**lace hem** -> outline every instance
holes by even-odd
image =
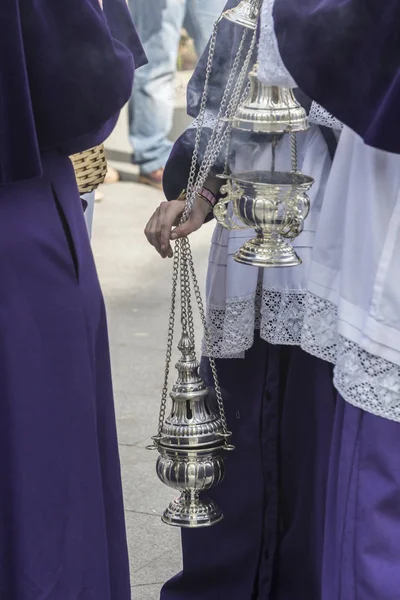
[[[400,368],[393,364],[379,357],[370,354],[354,343],[339,336],[338,343],[337,358],[334,376],[334,385],[345,400],[351,404],[365,411],[390,420],[400,422]]]
[[[324,300],[308,292],[304,306],[305,306],[303,327],[301,335],[300,345],[307,352],[322,359],[335,364],[337,355],[337,336],[336,332],[337,326],[337,309],[335,305]]]
[[[203,353],[218,358],[243,358],[246,351],[254,344],[254,330],[259,329],[261,338],[272,344],[301,346],[306,352],[335,365],[334,380],[335,387],[347,402],[365,411],[390,420],[400,422],[400,367],[364,350],[360,346],[337,333],[337,309],[334,304],[303,290],[281,290],[259,287],[256,293],[245,298],[227,300],[226,308],[208,306],[209,347],[207,352],[203,342]]]
[[[307,293],[303,290],[287,290],[267,289],[260,286],[255,294],[246,297],[227,300],[225,307],[208,306],[207,317],[209,336],[208,348],[203,344],[203,353],[218,358],[232,358],[243,357],[245,352],[253,345],[255,329],[259,330],[262,338],[272,344],[287,345],[300,345],[303,326],[305,304]]]

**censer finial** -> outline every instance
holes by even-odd
[[[258,64],[256,63],[249,75],[250,83],[250,88],[246,99],[236,112],[232,120],[232,128],[253,132],[280,134],[291,132],[295,133],[308,130],[309,126],[306,112],[296,99],[292,89],[266,85],[262,84],[258,78]]]
[[[160,480],[167,485],[181,492],[181,496],[169,505],[162,518],[166,524],[182,527],[201,527],[213,525],[223,518],[222,512],[212,500],[202,498],[201,493],[206,491],[222,480],[224,473],[223,453],[226,442],[222,421],[217,411],[211,403],[208,389],[199,374],[199,364],[195,355],[194,344],[189,335],[184,332],[178,346],[183,356],[176,365],[178,377],[170,395],[172,399],[172,409],[169,416],[165,420],[157,445],[160,455],[157,462],[157,473]]]
[[[221,18],[228,20],[236,24],[252,30],[256,30],[259,14],[259,4],[258,0],[242,0],[237,6],[222,13]]]

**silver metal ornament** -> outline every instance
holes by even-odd
[[[159,457],[157,463],[157,475],[163,483],[181,492],[180,497],[169,505],[162,518],[166,524],[182,527],[203,527],[215,524],[223,518],[223,514],[213,501],[202,497],[202,494],[221,481],[224,474],[223,454],[226,443],[223,426],[217,407],[212,403],[208,389],[198,373],[199,365],[195,355],[193,343],[187,334],[183,334],[179,346],[182,356],[176,367],[178,371],[178,378],[171,391],[172,407],[169,417],[165,420],[161,433],[161,438],[158,442]]]
[[[296,99],[292,89],[263,85],[258,78],[258,65],[257,63],[249,74],[250,88],[247,97],[244,102],[238,109],[232,120],[232,127],[239,130],[277,134],[304,132],[309,128],[307,114],[305,110]]]
[[[260,12],[260,0],[242,0],[237,6],[222,13],[221,18],[228,20],[236,24],[252,30],[256,29]]]
[[[247,265],[259,267],[291,267],[301,264],[301,260],[293,248],[284,238],[294,239],[300,232],[300,217],[306,212],[305,208],[299,215],[299,205],[307,202],[306,193],[313,183],[313,179],[300,173],[256,171],[231,174],[230,182],[225,189],[228,196],[217,204],[214,213],[218,221],[225,227],[229,229],[236,229],[245,227],[254,229],[257,235],[243,245],[234,257],[236,261]],[[232,208],[229,214],[229,204]]]

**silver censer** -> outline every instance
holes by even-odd
[[[171,391],[172,409],[164,424],[158,446],[160,455],[157,462],[157,473],[160,480],[168,486],[177,490],[181,493],[180,497],[171,503],[164,513],[162,519],[166,524],[184,527],[197,527],[213,525],[223,518],[222,512],[212,500],[200,497],[201,492],[205,492],[222,480],[224,473],[223,455],[225,444],[223,425],[216,407],[212,404],[208,389],[198,373],[199,365],[194,351],[194,347],[188,335],[184,333],[178,347],[182,356],[176,367],[178,371],[178,378]]]
[[[257,235],[244,244],[234,257],[237,262],[258,267],[291,267],[301,264],[301,259],[287,240],[295,239],[302,232],[305,219],[309,214],[310,203],[307,193],[315,181],[298,170],[296,133],[306,131],[309,127],[306,112],[295,98],[293,90],[289,89],[263,85],[258,78],[258,65],[256,64],[249,75],[250,86],[246,97],[230,121],[233,129],[244,131],[278,135],[291,134],[292,172],[276,172],[275,167],[275,146],[273,146],[273,158],[270,170],[225,174],[226,184],[220,191],[225,195],[215,207],[214,214],[219,223],[229,229],[254,229]]]

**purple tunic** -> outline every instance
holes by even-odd
[[[68,154],[103,142],[115,124],[118,112],[130,95],[134,68],[133,51],[140,64],[144,57],[123,0],[115,0],[107,22],[96,0],[2,0],[0,27],[0,79],[1,83],[0,118],[0,351],[0,599],[9,600],[130,600],[130,582],[105,312],[73,170]],[[125,14],[125,27],[117,27],[121,14]]]

